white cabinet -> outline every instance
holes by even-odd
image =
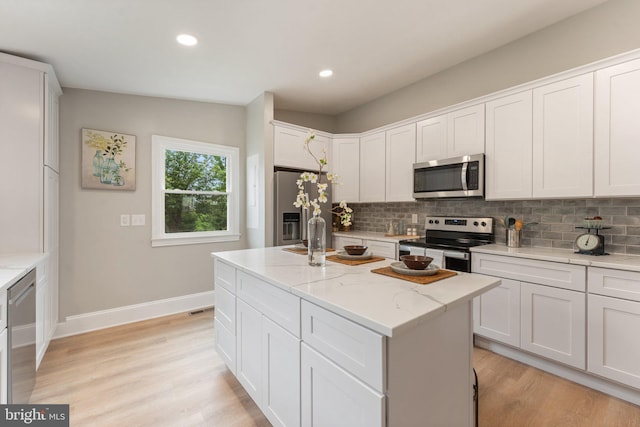
[[[337,236],[334,235],[332,238],[333,240],[333,245],[334,249],[338,250],[342,250],[346,246],[358,245],[362,245],[363,243],[362,239],[349,237]]]
[[[50,280],[50,263],[49,256],[45,256],[36,266],[36,322],[35,326],[36,332],[36,368],[38,368],[43,358],[49,344],[57,322],[52,325],[52,292]]]
[[[520,348],[529,352],[581,369],[585,369],[586,353],[586,328],[585,324],[586,296],[586,267],[577,265],[479,253],[474,253],[472,259],[472,272],[491,275],[502,278],[502,285],[474,299],[474,332],[479,335]],[[519,322],[520,327],[519,336],[515,326]],[[516,311],[520,317],[516,318]]]
[[[0,331],[0,405],[7,404],[8,383],[8,342],[7,329],[5,328]]]
[[[236,270],[231,266],[216,259],[214,266],[215,302],[215,346],[218,353],[232,372],[236,374],[236,317]]]
[[[522,282],[521,287],[521,348],[531,352],[566,364],[581,369],[585,369],[586,356],[585,352],[586,342],[585,311],[586,301],[584,292],[580,292]]]
[[[301,356],[300,351],[300,340],[264,316],[262,320],[262,408],[266,416],[274,426],[284,427],[289,426],[294,427],[300,425],[301,410],[299,401]]]
[[[381,132],[364,136],[360,140],[360,170],[359,172],[360,202],[384,202],[386,195],[385,184],[386,186],[386,139],[385,132]]]
[[[414,201],[413,194],[413,165],[415,162],[416,140],[416,124],[411,124],[393,129],[386,132],[386,174],[385,197],[386,202],[409,201]]]
[[[398,248],[396,243],[387,241],[383,241],[372,239],[364,239],[352,237],[338,236],[333,235],[333,243],[334,249],[339,250],[348,245],[363,245],[368,246],[368,251],[372,253],[372,255],[392,259],[397,259]]]
[[[588,267],[588,370],[593,373],[635,388],[640,390],[640,341],[637,334],[640,329],[640,272]]]
[[[603,69],[596,72],[595,127],[595,196],[640,196],[640,178],[637,161],[640,155],[640,108],[640,59]]]
[[[338,137],[333,139],[332,144],[332,161],[329,165],[329,170],[333,173],[338,175],[340,184],[332,186],[332,200],[335,204],[345,199],[348,202],[359,202],[360,148],[359,138],[355,137]]]
[[[302,426],[307,427],[380,427],[385,426],[384,395],[368,387],[363,383],[327,358],[303,343],[301,352]]]
[[[485,337],[517,347],[520,347],[520,333],[521,329],[520,324],[521,313],[520,282],[509,279],[502,279],[501,285],[488,291],[474,299],[474,310],[473,314],[474,324],[474,332]]]
[[[317,173],[319,166],[317,162],[305,149],[304,143],[309,134],[308,131],[301,130],[278,125],[274,125],[274,165],[279,166],[305,170]],[[328,136],[321,135],[316,132],[315,137],[310,143],[309,146],[312,152],[317,159],[321,159],[326,154],[328,160],[330,157],[330,140]]]
[[[570,197],[588,197],[593,195],[593,73],[572,78],[533,89],[533,198]]]
[[[422,162],[466,155],[484,153],[485,144],[485,124],[484,103],[458,110],[439,116],[426,119],[417,123],[417,162]]]
[[[486,151],[485,155],[486,195],[486,200],[517,199],[531,198],[533,173],[532,168],[532,91],[526,91],[486,103]]]
[[[626,300],[590,294],[588,298],[589,311],[588,316],[588,371],[640,390],[640,341],[637,334],[640,329],[640,302]]]
[[[250,306],[240,299],[238,299],[236,304],[237,310],[237,325],[236,376],[245,389],[255,402],[260,406],[262,401],[262,339],[261,335],[262,317],[261,313]]]

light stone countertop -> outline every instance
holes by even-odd
[[[44,253],[14,253],[10,254],[0,254],[0,291],[11,286],[21,278],[33,268],[35,268],[36,264],[42,260],[47,255]]]
[[[620,254],[615,254],[600,256],[594,256],[578,254],[571,250],[567,249],[561,249],[530,247],[512,248],[502,244],[490,244],[471,248],[471,252],[509,256],[513,257],[563,263],[623,270],[640,272],[640,256]]]
[[[346,231],[339,231],[337,232],[332,232],[333,236],[346,237],[364,239],[374,240],[394,243],[398,243],[399,241],[404,240],[415,238],[416,239],[420,238],[424,239],[424,235],[422,236],[409,236],[405,235],[393,236],[386,236],[385,233],[376,232],[354,231],[344,232]]]
[[[280,288],[384,335],[392,336],[414,327],[437,316],[453,306],[464,303],[498,285],[501,280],[483,275],[464,273],[426,285],[422,285],[370,272],[372,269],[388,266],[392,261],[388,260],[353,266],[328,261],[325,268],[308,266],[307,256],[284,251],[282,247],[213,252],[212,256],[229,263],[237,268]]]

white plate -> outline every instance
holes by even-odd
[[[422,270],[418,270],[410,269],[402,262],[393,262],[390,266],[393,271],[397,273],[415,276],[427,276],[436,274],[440,270],[439,266],[432,263],[426,269]]]
[[[372,257],[372,253],[370,252],[365,252],[364,254],[360,255],[351,255],[345,252],[338,252],[337,255],[339,259],[350,260],[364,260],[371,259]]]

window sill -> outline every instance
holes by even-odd
[[[171,246],[184,245],[199,244],[216,243],[236,241],[240,240],[241,234],[228,234],[230,235],[210,236],[191,236],[185,237],[181,236],[173,237],[157,237],[151,239],[151,247],[158,247]]]

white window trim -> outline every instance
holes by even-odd
[[[239,148],[157,135],[152,135],[152,237],[151,241],[152,247],[236,241],[240,239],[239,226],[239,203],[240,199],[239,190],[240,185],[239,162]],[[164,205],[165,155],[166,150],[175,150],[226,156],[229,160],[227,165],[228,177],[227,187],[228,195],[227,231],[206,232],[164,233],[165,219]]]

